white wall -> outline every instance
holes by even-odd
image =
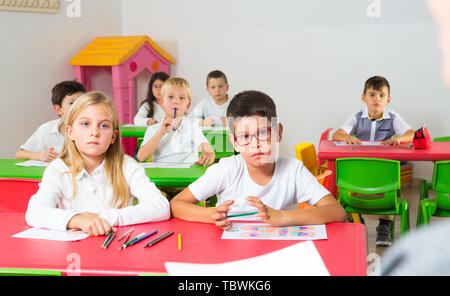
[[[281,154],[294,156],[294,145],[298,142],[311,142],[317,145],[320,133],[328,127],[338,128],[351,113],[362,106],[360,98],[365,80],[374,75],[383,75],[391,82],[392,99],[390,107],[398,112],[415,128],[427,123],[432,137],[450,135],[450,92],[443,83],[440,74],[440,56],[436,41],[437,29],[423,0],[381,0],[381,17],[369,18],[366,11],[371,2],[363,0],[317,0],[313,1],[297,0],[234,0],[222,1],[200,0],[191,1],[179,0],[136,0],[122,2],[122,30],[124,35],[147,34],[175,58],[176,64],[172,68],[172,74],[182,76],[188,79],[193,89],[193,105],[206,95],[205,78],[208,72],[214,69],[221,69],[228,75],[231,94],[248,89],[256,89],[268,93],[276,102],[279,115],[285,127],[284,139],[280,150]],[[431,164],[416,163],[414,177],[429,177],[431,173]]]
[[[58,117],[53,110],[51,100],[51,88],[60,81],[75,79],[75,68],[69,64],[69,59],[94,38],[101,35],[121,35],[121,5],[120,0],[109,0],[81,1],[80,18],[72,18],[67,15],[66,10],[69,4],[66,0],[60,0],[61,5],[59,14],[31,13],[0,11],[0,107],[0,135],[1,139],[0,152],[0,157],[7,158],[13,158],[16,151],[36,129],[40,124]],[[94,83],[101,88],[103,77]]]

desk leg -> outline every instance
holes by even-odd
[[[332,171],[332,174],[328,182],[328,189],[333,196],[337,198],[336,193],[337,195],[336,182],[336,164],[334,159],[329,159],[327,169]]]

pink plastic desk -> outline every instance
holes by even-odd
[[[430,149],[420,150],[415,150],[403,144],[398,146],[362,146],[354,145],[352,150],[352,146],[334,146],[332,141],[321,141],[319,145],[318,154],[319,161],[322,162],[328,160],[328,169],[332,171],[334,177],[329,179],[328,189],[335,197],[336,193],[336,170],[335,161],[337,158],[356,157],[382,158],[387,159],[411,161],[431,161],[446,160],[450,159],[450,142],[432,142]]]
[[[142,247],[151,238],[123,250],[118,250],[120,243],[114,240],[106,251],[101,246],[106,237],[90,237],[77,242],[68,242],[15,238],[10,236],[28,228],[24,219],[24,214],[16,213],[0,213],[0,268],[41,269],[61,271],[65,276],[74,271],[69,268],[75,263],[74,257],[80,262],[80,275],[132,275],[158,273],[167,273],[164,266],[164,262],[208,263],[220,263],[262,255],[299,242],[295,241],[247,240],[221,240],[222,231],[212,224],[189,222],[176,219],[161,222],[141,224],[132,226],[120,227],[118,237],[130,228],[134,227],[133,237],[143,232],[150,232],[156,229],[161,234],[173,230],[175,234],[155,246],[147,248]],[[331,275],[366,275],[367,262],[366,230],[363,224],[335,223],[326,226],[328,239],[314,242]],[[177,238],[178,233],[182,233],[182,250],[178,251]]]

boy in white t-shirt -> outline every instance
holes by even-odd
[[[15,155],[15,159],[27,159],[47,161],[49,162],[58,157],[61,152],[64,141],[65,129],[64,121],[74,101],[81,95],[86,92],[85,87],[80,83],[74,80],[72,81],[63,81],[55,85],[51,91],[52,95],[51,99],[55,112],[60,118],[46,122],[40,126],[38,128],[19,149]]]
[[[162,102],[162,106],[165,111],[165,118],[162,122],[149,126],[146,131],[143,142],[137,154],[138,161],[144,161],[151,156],[153,162],[181,162],[198,164],[207,166],[214,162],[215,154],[213,150],[199,126],[195,125],[192,120],[184,116],[190,106],[191,96],[191,89],[188,83],[185,79],[177,77],[172,77],[164,82],[161,90]],[[199,150],[203,153],[199,158],[198,154]]]
[[[214,70],[207,75],[207,91],[209,96],[201,100],[196,106],[191,113],[190,116],[192,118],[202,126],[209,127],[213,125],[221,125],[226,126],[226,112],[229,102],[228,94],[227,93],[229,89],[228,81],[226,75],[222,71]]]
[[[278,145],[282,137],[283,125],[277,121],[276,108],[272,99],[264,93],[256,91],[246,91],[238,94],[231,101],[227,110],[228,123],[232,132],[230,139],[239,155],[223,158],[207,170],[205,174],[176,196],[171,202],[171,209],[174,217],[186,220],[213,223],[224,230],[229,229],[232,225],[228,215],[245,213],[258,212],[254,217],[258,217],[268,223],[275,226],[319,224],[334,222],[344,222],[346,218],[345,211],[336,200],[297,159],[277,156]],[[198,201],[203,201],[210,197],[216,194],[218,199],[216,208],[205,208],[197,205]],[[306,202],[314,206],[303,210],[291,209],[301,202]]]

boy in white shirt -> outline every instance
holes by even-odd
[[[407,142],[412,142],[414,137],[414,131],[410,125],[397,113],[385,107],[391,102],[390,89],[390,85],[387,79],[381,76],[374,76],[366,80],[364,87],[363,93],[361,97],[366,106],[363,110],[359,110],[351,115],[343,125],[332,135],[332,139],[336,141],[343,141],[349,144],[359,144],[363,141],[380,141],[384,145],[396,145]],[[393,223],[393,216],[382,215],[379,220],[379,224],[376,229],[377,233],[376,246],[388,246],[392,244],[392,237],[389,224]]]
[[[144,161],[151,156],[153,162],[178,162],[193,163],[207,166],[214,162],[215,154],[209,143],[203,134],[202,130],[184,115],[190,106],[191,96],[191,89],[188,83],[185,79],[176,77],[170,77],[163,85],[161,90],[162,102],[162,106],[165,111],[165,118],[162,122],[149,126],[146,131],[143,142],[137,154],[138,161]],[[198,150],[202,151],[202,155],[198,157]]]
[[[272,225],[277,226],[313,224],[320,224],[334,222],[344,222],[346,218],[345,211],[336,200],[296,158],[277,157],[277,147],[282,137],[283,125],[277,121],[276,108],[272,99],[265,94],[257,91],[246,91],[238,94],[231,101],[227,110],[227,117],[231,132],[230,139],[239,155],[224,158],[209,168],[204,175],[172,199],[171,208],[174,217],[186,220],[213,223],[224,230],[228,229],[233,225],[227,215],[254,212],[258,212],[255,216]],[[218,199],[216,208],[205,208],[197,205],[198,201],[203,201],[210,197],[216,194]],[[289,209],[301,202],[306,202],[314,206],[303,210]]]
[[[207,91],[210,96],[201,100],[192,111],[191,116],[195,121],[199,121],[200,125],[203,126],[209,127],[215,124],[226,126],[226,112],[229,102],[228,94],[227,93],[229,89],[228,81],[226,75],[222,71],[214,70],[207,75]]]
[[[63,81],[57,84],[53,87],[51,100],[52,100],[54,110],[60,118],[42,124],[23,145],[21,145],[15,156],[16,159],[25,159],[40,160],[49,162],[58,157],[62,150],[64,141],[65,129],[64,121],[74,101],[81,95],[86,92],[85,87],[80,83],[74,80],[72,81]]]

